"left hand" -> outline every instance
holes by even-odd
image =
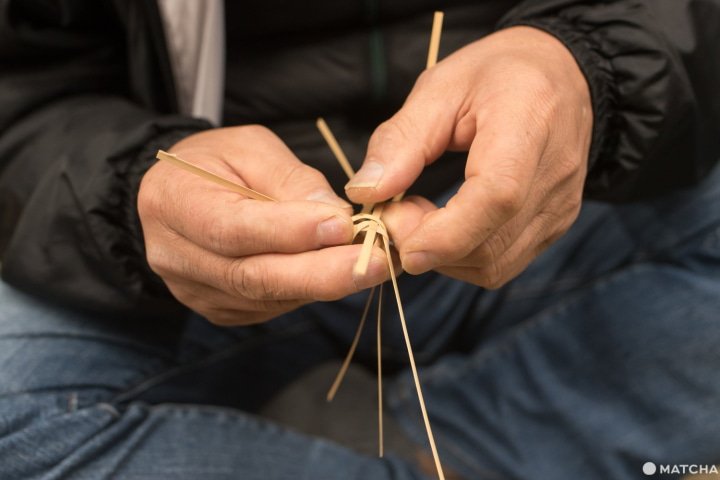
[[[363,167],[345,189],[349,198],[358,204],[384,201],[405,190],[414,182],[426,165],[434,161],[446,150],[468,151],[465,182],[443,209],[420,197],[409,198],[388,207],[383,217],[398,250],[405,271],[416,274],[433,269],[450,276],[488,288],[498,288],[519,274],[542,251],[566,232],[579,214],[592,129],[592,111],[589,88],[583,75],[569,50],[555,37],[531,27],[513,27],[493,34],[462,48],[421,75],[402,108],[390,119],[378,127],[371,138]]]

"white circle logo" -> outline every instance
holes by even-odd
[[[657,469],[656,465],[652,462],[647,462],[643,465],[642,469],[644,474],[648,476],[653,475],[656,473]]]

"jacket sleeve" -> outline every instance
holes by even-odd
[[[590,86],[594,115],[594,127],[589,169],[585,192],[586,197],[612,201],[628,201],[650,197],[693,184],[706,175],[720,156],[720,23],[720,0],[631,0],[609,1],[527,0],[520,3],[500,21],[500,28],[516,25],[528,25],[544,30],[560,39],[573,53]]]
[[[189,134],[210,127],[206,122],[173,114],[173,92],[161,91],[169,73],[159,52],[162,37],[140,38],[150,32],[147,13],[141,9],[155,2],[67,1],[0,0],[0,197],[0,254],[3,280],[34,295],[86,310],[109,312],[122,316],[176,312],[179,308],[160,281],[150,271],[145,261],[141,230],[136,211],[136,195],[142,175],[153,162],[156,149],[167,147]],[[156,45],[136,52],[133,58],[127,52],[136,45]]]

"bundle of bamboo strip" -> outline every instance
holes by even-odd
[[[385,203],[363,205],[362,211],[353,216],[354,232],[355,239],[364,234],[363,247],[354,268],[357,273],[364,274],[367,270],[373,246],[379,243],[385,254],[404,338],[421,412],[437,473],[440,480],[445,478],[426,408],[403,308],[390,249],[391,243],[387,230],[382,220]],[[175,155],[160,150],[157,154],[157,159],[169,162],[176,166],[247,197],[261,201],[277,201],[273,198],[224,178],[184,160]],[[379,457],[383,456],[384,450],[383,434],[381,328],[382,285],[380,285],[378,296],[376,341],[377,345],[378,406]],[[328,402],[332,400],[340,386],[354,355],[374,297],[376,288],[371,290],[356,332],[347,355],[327,395]],[[339,163],[349,178],[353,177],[355,172],[326,122],[321,117],[317,122],[317,126]],[[432,68],[437,61],[443,17],[443,12],[435,12],[433,22],[426,68]],[[402,192],[391,201],[399,201],[404,197]]]

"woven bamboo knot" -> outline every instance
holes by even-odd
[[[385,224],[379,216],[366,213],[358,213],[352,217],[354,226],[353,233],[353,238],[355,238],[362,233],[373,229],[384,238],[389,238]]]
[[[362,212],[353,216],[353,240],[364,234],[362,249],[354,267],[354,273],[364,275],[367,271],[373,247],[378,243],[384,252],[392,286],[419,404],[439,480],[445,479],[427,412],[405,318],[391,253],[391,242],[387,228],[382,219],[385,203],[363,205]],[[349,350],[335,379],[327,395],[328,402],[332,400],[337,392],[354,355],[362,332],[377,288],[378,289],[377,326],[378,422],[379,455],[383,457],[383,415],[381,335],[382,293],[382,285],[371,289],[361,318]],[[272,202],[277,201],[268,196],[215,174],[167,152],[159,151],[157,157],[191,173],[255,200]],[[320,118],[317,122],[317,127],[348,177],[352,178],[355,173],[340,146],[324,120]],[[442,12],[435,12],[426,68],[431,68],[436,64],[443,16]],[[391,201],[400,201],[404,193],[400,193]]]

